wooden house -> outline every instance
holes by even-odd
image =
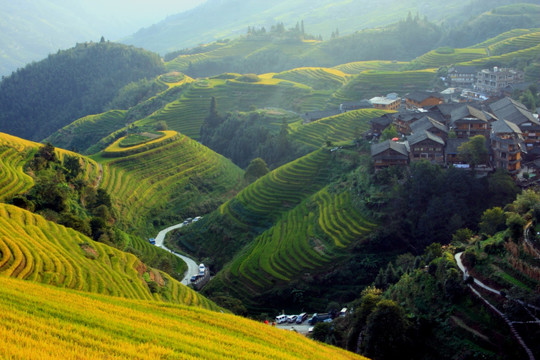
[[[444,164],[444,153],[445,143],[443,139],[436,135],[435,135],[428,131],[422,131],[422,132],[408,136],[407,138],[410,151],[410,160],[413,161],[424,159],[440,164]]]
[[[376,169],[386,168],[384,167],[399,165],[404,166],[408,165],[409,161],[409,150],[407,144],[390,140],[379,143],[371,145],[371,155]]]

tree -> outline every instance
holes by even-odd
[[[384,129],[381,135],[381,139],[382,141],[395,138],[396,137],[398,137],[398,133],[394,125],[393,124]]]
[[[481,221],[479,225],[480,231],[490,236],[495,234],[497,232],[503,230],[506,223],[506,218],[503,211],[501,207],[496,207],[489,209],[485,210],[481,218]]]
[[[507,212],[506,224],[511,232],[511,236],[515,241],[519,240],[523,233],[523,227],[525,226],[526,222],[519,214],[511,212],[509,212],[508,214]]]
[[[363,354],[376,360],[396,359],[405,358],[407,340],[406,335],[409,325],[405,317],[403,310],[394,301],[388,300],[381,300],[377,305],[373,312],[368,316],[363,344],[364,349]]]
[[[259,157],[252,160],[246,169],[246,171],[244,175],[244,177],[247,181],[252,182],[268,173],[269,171],[268,167],[266,163],[262,158]]]
[[[478,135],[471,138],[458,147],[458,153],[460,158],[471,166],[473,170],[478,165],[487,162],[488,156],[488,150],[486,146],[486,138],[482,135]]]

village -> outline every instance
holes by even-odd
[[[448,88],[442,92],[426,91],[414,91],[400,97],[395,93],[355,102],[340,104],[340,112],[369,107],[396,111],[371,120],[370,129],[363,135],[371,144],[371,154],[376,169],[397,165],[406,166],[412,162],[424,159],[445,167],[452,166],[468,169],[473,168],[478,175],[486,174],[497,169],[503,169],[509,172],[520,185],[526,187],[536,183],[540,176],[540,122],[538,118],[538,109],[531,111],[523,104],[511,98],[512,94],[539,85],[523,82],[523,72],[506,68],[477,69],[472,67],[457,66],[449,69],[447,76],[442,79]],[[485,138],[485,149],[487,153],[480,163],[472,163],[462,156],[463,145],[479,134]],[[317,115],[330,115],[322,114],[306,114],[306,120],[314,120]]]

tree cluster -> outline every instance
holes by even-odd
[[[126,84],[148,77],[153,77],[163,72],[164,67],[158,55],[144,50],[108,42],[79,44],[71,49],[58,52],[37,63],[33,63],[5,78],[0,84],[0,130],[21,137],[38,141],[43,139],[55,131],[84,116],[103,112],[108,104]],[[132,103],[133,95],[127,95],[125,89],[122,103]]]

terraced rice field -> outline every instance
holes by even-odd
[[[534,60],[540,56],[540,43],[538,45],[525,49],[496,56],[492,56],[484,58],[461,63],[457,65],[472,66],[486,66],[492,63],[497,63],[503,65],[508,66],[517,58]]]
[[[238,56],[241,54],[249,54],[267,45],[267,41],[246,41],[239,40],[228,43],[224,43],[210,51],[189,55],[181,55],[166,63],[166,67],[168,71],[174,71],[187,72],[190,63],[194,64],[201,62],[220,59],[232,56]]]
[[[125,118],[127,111],[121,110],[112,110],[101,114],[87,116],[82,118],[59,130],[46,139],[48,141],[55,146],[66,149],[74,149],[82,153],[94,144],[111,133],[124,127],[126,122]]]
[[[169,143],[162,140],[163,145],[133,155],[111,159],[102,159],[104,172],[102,186],[111,196],[115,205],[119,210],[119,217],[125,227],[134,227],[144,233],[148,231],[148,223],[154,218],[174,222],[187,214],[181,214],[185,209],[210,199],[217,202],[241,183],[242,170],[220,155],[184,135],[176,134]]]
[[[489,46],[490,54],[493,55],[500,55],[530,48],[540,44],[540,32],[534,32],[501,41],[493,45]]]
[[[327,169],[331,160],[330,151],[321,149],[287,164],[271,172],[250,185],[239,193],[235,198],[224,204],[220,208],[221,213],[231,218],[241,227],[251,227],[264,230],[268,228],[286,211],[292,209],[323,186],[328,176]]]
[[[312,271],[335,259],[336,252],[344,248],[352,242],[363,238],[375,225],[367,220],[352,207],[348,193],[332,194],[324,189],[317,193],[309,200],[303,202],[287,213],[271,228],[256,238],[252,246],[240,257],[236,258],[226,271],[230,272],[234,277],[248,283],[248,288],[267,289],[278,281],[288,281],[306,272]]]
[[[274,78],[286,80],[310,86],[313,90],[334,90],[342,86],[346,82],[348,75],[336,69],[324,68],[307,67],[305,68],[299,68],[279,73],[274,75]]]
[[[292,132],[291,137],[293,140],[301,143],[311,148],[318,148],[324,145],[326,141],[336,142],[349,141],[354,140],[355,136],[359,136],[369,128],[369,120],[381,116],[387,112],[382,110],[370,109],[361,109],[348,112],[319,120],[300,126]]]
[[[462,62],[486,57],[487,53],[485,49],[479,48],[465,48],[463,49],[451,49],[454,51],[448,54],[441,51],[435,50],[429,52],[417,58],[411,62],[412,65],[421,68],[436,68],[441,66],[454,64]]]
[[[26,162],[30,160],[37,146],[35,143],[2,133],[0,133],[0,202],[4,200],[25,192],[31,188],[34,184],[33,179],[23,171],[23,167]]]
[[[247,111],[251,106],[262,107],[279,107],[289,109],[295,104],[302,104],[303,99],[308,99],[313,92],[308,86],[288,82],[288,84],[276,79],[265,79],[258,83],[243,82],[232,79],[223,79],[215,78],[196,82],[183,92],[181,98],[168,104],[161,110],[157,112],[144,121],[165,121],[170,129],[178,131],[195,139],[199,138],[200,128],[209,111],[211,96],[216,97],[219,111]],[[310,103],[305,107],[312,108],[314,104]],[[316,104],[320,107],[324,107],[324,104]]]
[[[408,64],[407,62],[389,61],[361,61],[357,62],[353,62],[340,65],[334,67],[334,68],[347,74],[359,74],[364,71],[369,70],[392,71],[397,71],[401,69],[404,65]]]
[[[0,202],[19,194],[21,194],[29,190],[34,184],[33,179],[24,172],[23,168],[26,163],[32,159],[40,144],[15,137],[4,133],[0,133]],[[99,165],[94,161],[75,153],[60,149],[56,149],[56,153],[59,160],[63,161],[64,157],[68,155],[79,158],[84,173],[83,178],[91,183],[96,184],[100,175]]]
[[[539,30],[537,29],[514,29],[509,31],[508,31],[487,40],[481,43],[471,46],[471,48],[487,48],[496,45],[496,44],[505,40],[536,32]]]
[[[321,359],[365,359],[357,354],[316,342],[294,332],[286,331],[241,317],[187,306],[167,304],[151,301],[136,301],[99,295],[92,295],[65,289],[60,289],[15,279],[0,277],[0,352],[0,358],[28,360],[41,359],[212,359],[286,360]]]
[[[372,71],[374,70],[365,71],[356,76],[350,81],[335,93],[331,102],[337,106],[342,102],[349,101],[359,100],[363,98],[370,98],[374,96],[379,96],[394,92],[402,95],[415,90],[424,90],[429,87],[436,77],[436,69],[427,69],[423,70],[403,71]]]
[[[217,306],[176,281],[166,274],[155,270],[148,269],[134,255],[125,253],[101,243],[95,242],[76,231],[46,220],[40,216],[14,206],[0,203],[0,276],[17,278],[65,288],[132,299],[149,300],[162,300],[217,309]],[[161,295],[157,293],[152,294],[142,278],[143,272],[148,272],[162,287]]]

